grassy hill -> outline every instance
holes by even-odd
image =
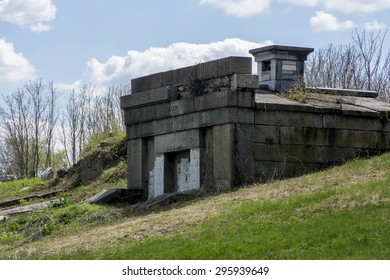
[[[58,195],[64,198],[58,203],[40,212],[12,217],[0,225],[0,259],[390,259],[390,152],[374,158],[355,160],[347,164],[297,178],[244,186],[231,192],[207,196],[193,195],[165,206],[129,205],[93,205],[77,203],[84,198],[104,188],[116,187],[116,181],[122,188],[125,181],[124,160],[106,170],[94,181]],[[9,192],[13,196],[30,183],[24,181],[22,185],[11,188],[5,184],[0,184],[0,196],[3,201]],[[37,190],[45,183],[33,181],[29,188]]]

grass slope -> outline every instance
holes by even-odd
[[[21,216],[7,222],[0,232],[0,258],[5,259],[198,259],[390,259],[390,153],[375,158],[364,160],[356,160],[341,166],[297,178],[247,186],[231,192],[207,197],[199,197],[192,201],[183,201],[164,207],[144,208],[137,206],[120,206],[82,205],[70,202],[57,208],[50,208],[43,212],[28,216]],[[46,230],[41,230],[31,241],[27,239],[37,231],[33,224],[50,225]]]

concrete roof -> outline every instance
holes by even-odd
[[[275,111],[279,110],[284,111],[297,111],[323,113],[332,113],[348,115],[370,116],[375,117],[382,116],[386,117],[390,115],[390,103],[385,102],[374,98],[366,97],[346,96],[342,96],[314,93],[308,93],[306,103],[303,103],[289,99],[280,95],[271,94],[267,91],[259,91],[255,97],[256,108],[261,109]]]

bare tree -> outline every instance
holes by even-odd
[[[62,142],[66,152],[69,164],[74,164],[79,159],[83,152],[85,146],[92,137],[98,133],[107,133],[113,131],[123,131],[123,114],[120,108],[120,97],[129,93],[129,86],[112,87],[105,89],[90,85],[82,85],[78,91],[73,90],[69,96],[66,108],[66,112],[62,121]]]
[[[29,169],[31,138],[30,131],[31,133],[31,123],[29,119],[30,106],[29,108],[30,100],[26,93],[23,89],[18,89],[16,92],[9,96],[3,97],[6,108],[4,108],[0,111],[2,116],[3,143],[7,146],[8,151],[15,167],[15,171],[20,179],[29,175]]]
[[[355,29],[352,36],[354,42],[360,53],[362,64],[363,62],[364,71],[366,79],[366,88],[369,90],[378,88],[375,85],[379,79],[380,71],[384,65],[382,65],[383,47],[383,43],[386,37],[387,30],[382,34],[381,30],[376,33],[372,32],[367,32],[364,29],[361,34]]]
[[[331,44],[324,48],[317,50],[314,54],[310,56],[306,65],[305,78],[306,85],[336,88],[365,89],[378,91],[381,99],[389,99],[390,93],[389,83],[390,61],[390,57],[389,52],[384,52],[383,48],[387,32],[378,31],[377,33],[364,31],[360,34],[356,29],[352,36],[352,43],[348,45],[340,45],[336,46]]]
[[[33,174],[34,178],[38,173],[40,160],[40,145],[41,133],[43,129],[42,125],[43,121],[43,115],[47,104],[45,96],[46,87],[43,83],[41,78],[40,80],[30,81],[24,85],[25,90],[29,96],[31,101],[31,117],[33,128],[33,134],[32,157],[32,168],[31,173],[35,173]]]
[[[52,159],[53,155],[54,141],[55,141],[54,136],[54,130],[57,123],[58,118],[59,114],[57,106],[57,101],[59,97],[59,93],[54,87],[53,82],[50,82],[47,86],[48,89],[46,107],[46,113],[44,117],[44,138],[46,146],[45,157],[45,168],[53,165]]]
[[[63,138],[63,143],[65,150],[67,154],[68,161],[70,165],[76,163],[78,159],[79,155],[78,144],[80,133],[80,116],[83,109],[79,107],[79,99],[74,90],[73,89],[69,96],[68,102],[66,108],[65,117],[62,122]]]

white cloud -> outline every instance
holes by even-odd
[[[62,92],[67,92],[78,89],[83,85],[83,81],[81,80],[79,80],[72,83],[55,83],[55,88]]]
[[[311,18],[309,22],[313,30],[318,32],[327,31],[338,31],[347,30],[352,28],[355,26],[353,22],[349,20],[347,21],[340,21],[333,15],[332,14],[321,11],[315,13],[317,14]]]
[[[285,3],[292,6],[300,6],[317,7],[329,11],[337,11],[345,13],[369,13],[390,8],[390,0],[198,0],[201,4],[213,6],[224,11],[228,15],[239,17],[246,17],[262,13],[270,9],[273,4],[279,2]]]
[[[287,3],[292,5],[303,6],[308,6],[313,7],[317,5],[320,0],[272,0],[275,2],[280,2]]]
[[[35,78],[36,70],[32,64],[20,53],[15,52],[13,44],[5,41],[5,40],[0,38],[0,80],[8,82],[18,82],[27,80]]]
[[[390,0],[322,0],[321,3],[327,10],[331,10],[343,12],[348,13],[369,13],[390,8]]]
[[[34,32],[37,32],[38,33],[52,30],[54,27],[50,25],[39,23],[31,25],[30,26],[30,30]]]
[[[56,6],[52,2],[52,0],[33,0],[35,1],[27,0],[0,0],[0,20],[19,25],[20,27],[24,28],[28,27],[31,31],[36,32],[41,32],[50,30],[53,28],[46,23],[55,19],[56,10]]]
[[[175,43],[165,48],[150,48],[142,52],[132,50],[128,52],[126,56],[112,56],[105,62],[100,62],[94,58],[90,59],[87,65],[87,73],[86,82],[99,85],[120,84],[118,83],[127,84],[133,78],[187,66],[195,65],[196,63],[208,61],[228,56],[250,56],[248,52],[250,49],[272,44],[272,41],[266,41],[262,43],[257,43],[246,41],[236,38],[231,38],[223,41],[215,42],[208,44]]]
[[[368,31],[376,31],[384,28],[387,26],[383,23],[379,22],[375,20],[371,22],[366,22],[364,25],[364,29]]]
[[[200,0],[200,4],[210,5],[223,10],[228,15],[239,17],[245,17],[250,16],[261,13],[269,9],[270,4],[270,0]]]

